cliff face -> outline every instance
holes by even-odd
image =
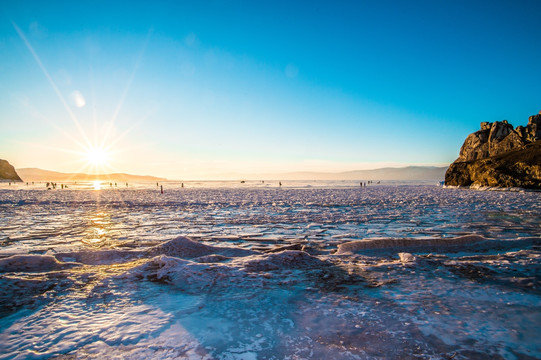
[[[22,181],[18,174],[16,172],[14,168],[8,161],[0,159],[0,181],[4,180],[5,181]]]
[[[529,121],[527,127],[519,126],[515,129],[505,120],[492,123],[486,122],[481,122],[481,130],[469,135],[466,139],[460,151],[459,158],[455,161],[466,161],[484,159],[502,154],[514,150],[522,149],[526,145],[541,139],[541,111],[540,114],[534,115],[529,117]]]
[[[448,169],[445,176],[445,184],[455,186],[473,186],[514,187],[541,189],[541,111],[539,115],[530,116],[527,127],[519,126],[515,129],[506,121],[490,123],[486,122],[481,123],[481,130],[469,135],[466,139],[460,151],[459,157]]]

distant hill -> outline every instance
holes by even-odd
[[[259,180],[263,179],[274,180],[426,180],[443,181],[447,167],[423,166],[409,166],[407,167],[397,168],[391,167],[369,170],[360,170],[334,173],[326,172],[295,172],[268,174],[252,174],[248,175],[236,174],[228,174],[223,176],[232,179],[236,179]]]
[[[254,180],[357,180],[361,181],[374,180],[424,180],[443,181],[447,167],[421,166],[408,166],[410,167],[396,168],[391,167],[369,170],[361,170],[331,173],[332,172],[296,172],[260,174],[225,174],[218,176],[216,180],[235,180],[239,179]],[[35,168],[21,168],[16,171],[24,181],[90,181],[94,180],[113,181],[165,181],[168,179],[152,176],[146,176],[118,173],[95,175],[80,173],[65,173],[46,170]]]
[[[436,167],[408,166],[410,167],[398,168],[390,168],[392,167],[369,170],[359,170],[334,173],[290,173],[284,175],[295,176],[301,176],[307,179],[310,179],[304,177],[308,175],[318,176],[325,180],[443,180],[447,167]]]
[[[0,159],[0,181],[6,182],[11,181],[9,182],[18,181],[22,181],[12,165],[6,160]]]
[[[17,172],[24,181],[88,181],[96,180],[108,181],[164,181],[168,179],[158,177],[150,176],[133,175],[129,174],[121,173],[104,174],[96,175],[81,173],[65,173],[46,170],[35,168],[22,168],[17,170]]]

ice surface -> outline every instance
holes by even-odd
[[[280,188],[267,184],[248,187],[219,185],[206,189],[202,183],[186,188],[169,189],[162,195],[152,184],[127,189],[48,191],[33,189],[22,191],[0,190],[0,359],[322,359],[385,359],[389,358],[432,359],[518,359],[541,358],[541,343],[537,337],[541,316],[541,192],[483,192],[425,186],[379,186],[359,188],[342,184],[304,184]]]
[[[289,250],[285,250],[280,252],[257,256],[253,256],[247,259],[246,258],[239,261],[233,262],[240,265],[246,269],[252,271],[267,271],[288,269],[321,267],[324,266],[324,262],[318,258],[314,257],[303,251]]]

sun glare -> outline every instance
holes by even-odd
[[[109,156],[107,152],[104,149],[100,148],[91,148],[86,151],[86,160],[92,165],[97,166],[104,165],[108,162]]]
[[[97,181],[93,181],[92,183],[94,190],[101,190],[101,182],[96,180]]]

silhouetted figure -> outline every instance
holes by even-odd
[[[128,187],[128,182],[126,182],[126,187]]]
[[[64,189],[64,184],[61,184],[61,189]]]
[[[115,187],[117,187],[117,183],[115,181]]]
[[[11,186],[11,182],[9,182],[9,186]]]
[[[280,188],[282,185],[281,180],[279,183]]]
[[[161,187],[161,194],[165,193],[164,192],[163,189],[163,185],[159,186]]]
[[[184,183],[181,183],[181,187],[183,188],[184,187]]]
[[[159,186],[157,181],[156,186],[158,187]]]
[[[49,188],[49,182],[47,182],[46,185],[47,188]]]
[[[26,183],[27,187],[29,184],[27,181]]]

